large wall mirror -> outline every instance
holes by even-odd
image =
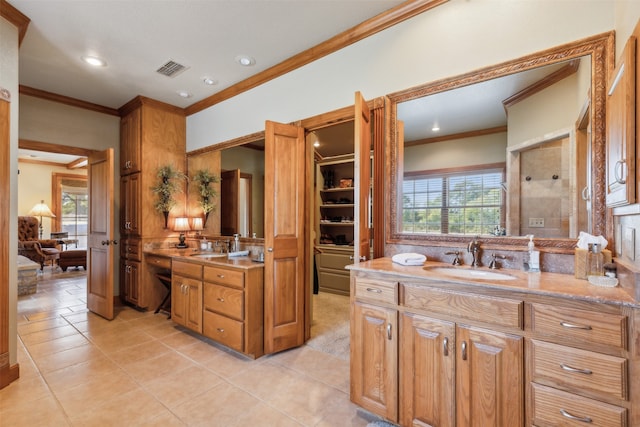
[[[612,237],[607,225],[604,201],[605,141],[605,105],[607,74],[613,63],[613,33],[607,33],[473,72],[427,84],[390,95],[390,174],[388,243],[443,245],[467,241],[470,236],[480,235],[498,246],[522,245],[522,236],[534,234],[541,246],[572,250],[580,230]]]

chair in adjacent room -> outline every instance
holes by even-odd
[[[52,268],[56,266],[60,256],[60,251],[57,247],[59,242],[55,239],[39,239],[39,223],[37,218],[32,216],[18,216],[18,253],[40,264],[41,270],[43,270],[45,264],[51,261]]]

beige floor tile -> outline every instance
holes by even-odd
[[[226,382],[222,382],[213,388],[202,394],[178,406],[172,410],[184,423],[190,426],[229,426],[238,421],[238,416],[250,410],[260,404],[260,401],[246,392]]]
[[[177,351],[195,362],[205,364],[218,355],[225,351],[205,341],[199,341],[187,346],[183,346],[176,350]]]
[[[81,334],[76,334],[49,341],[28,345],[25,342],[25,346],[34,360],[37,361],[38,357],[82,346],[90,345],[89,341]]]
[[[68,367],[92,360],[96,360],[106,357],[99,349],[92,345],[86,345],[55,353],[38,357],[36,364],[39,370],[43,373],[45,373]]]
[[[173,408],[211,389],[224,380],[212,373],[203,367],[194,365],[178,372],[174,372],[167,370],[166,374],[159,377],[145,384],[145,389],[150,392],[161,402],[169,408]]]
[[[160,426],[165,427],[181,427],[186,425],[176,416],[172,413],[168,411],[162,411],[161,415],[148,419],[139,421],[141,422],[135,427],[156,427]]]
[[[2,411],[1,418],[2,426],[26,426],[61,427],[72,426],[63,411],[52,396],[48,396],[36,401],[32,401],[27,404],[13,406]]]
[[[110,399],[102,402],[102,404],[84,412],[70,417],[74,426],[92,427],[119,426],[136,426],[148,420],[156,417],[168,415],[169,411],[148,393],[140,389],[137,389],[124,394],[116,395]]]
[[[232,422],[229,426],[238,427],[253,427],[258,426],[281,427],[299,427],[303,425],[286,415],[272,407],[262,403],[260,403],[255,406],[250,408],[238,414],[237,420]]]
[[[42,377],[38,376],[33,378],[28,379],[20,378],[9,385],[0,391],[0,412],[3,412],[8,409],[17,406],[23,405],[27,406],[31,402],[50,396],[50,391]],[[0,425],[2,425],[1,420],[0,416]]]
[[[21,334],[22,341],[27,345],[35,344],[69,336],[74,335],[78,335],[80,334],[72,325],[67,324],[65,325],[39,331],[37,331],[25,334]]]
[[[57,393],[69,388],[77,386],[90,380],[91,378],[110,375],[121,370],[114,362],[106,358],[94,358],[86,362],[81,363],[61,369],[47,373],[42,373],[45,379],[53,391]]]
[[[35,321],[47,319],[55,318],[64,314],[69,314],[73,312],[66,307],[59,309],[45,310],[34,312],[24,314],[29,321]]]
[[[144,328],[144,331],[151,336],[157,339],[163,339],[170,335],[171,335],[177,332],[176,324],[169,320],[165,320],[164,323],[159,323],[149,327]]]
[[[178,373],[187,368],[195,366],[195,363],[183,356],[171,350],[169,352],[150,358],[137,361],[132,363],[120,365],[137,381],[143,385],[148,383],[161,376],[166,375],[169,370],[175,373]]]
[[[307,346],[303,346],[296,349],[280,353],[270,357],[270,361],[277,363],[304,374],[347,393],[349,392],[349,374],[350,376],[349,362],[337,357],[314,349]]]
[[[172,348],[177,349],[186,346],[191,345],[197,342],[201,342],[205,340],[204,336],[197,335],[189,331],[183,330],[177,330],[173,333],[162,337],[162,342]]]
[[[68,326],[69,324],[65,319],[61,317],[56,317],[58,318],[48,319],[20,324],[18,327],[18,332],[21,336],[35,332],[46,330],[62,326]]]
[[[114,352],[109,354],[109,358],[119,365],[125,366],[143,360],[152,359],[172,351],[174,351],[159,341],[155,340],[154,340]]]
[[[313,427],[333,427],[337,426],[352,427],[366,427],[368,423],[377,420],[378,418],[361,410],[358,406],[354,404],[347,399],[341,399],[333,405],[329,406],[322,411],[322,419]]]
[[[221,377],[229,379],[250,368],[257,365],[261,364],[266,360],[263,358],[255,359],[251,359],[247,357],[233,352],[224,351],[220,351],[212,358],[202,362],[203,365]]]
[[[109,333],[100,333],[96,334],[92,333],[88,334],[90,340],[104,352],[108,354],[120,351],[127,348],[137,346],[141,344],[149,342],[154,339],[144,331],[140,330],[118,327],[117,330]]]

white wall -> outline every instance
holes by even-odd
[[[574,0],[552,1],[526,0],[451,0],[451,1],[274,80],[188,117],[187,122],[187,151],[193,150],[262,130],[265,120],[290,122],[353,104],[354,91],[361,91],[366,98],[373,98],[445,77],[459,74],[542,50],[554,46],[612,30],[616,23],[618,2],[633,14],[634,18],[620,17],[620,25],[633,28],[628,22],[635,22],[640,14],[640,6],[609,0]]]
[[[17,163],[19,99],[18,92],[18,32],[15,26],[7,22],[4,18],[0,18],[0,87],[8,90],[11,94],[10,119],[10,150],[9,154],[10,172],[10,186],[11,190],[9,195],[3,195],[10,203],[10,211],[9,224],[17,224],[16,204],[17,196]],[[9,330],[9,362],[12,366],[17,363],[17,323],[16,319],[17,307],[17,251],[9,250],[9,282],[8,286]],[[0,236],[8,239],[10,248],[17,248],[17,227],[10,227],[9,236]],[[2,202],[7,203],[6,199]]]

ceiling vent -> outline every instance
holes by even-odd
[[[174,77],[184,71],[188,69],[189,67],[183,65],[171,60],[170,60],[155,71],[159,73],[168,77]]]

